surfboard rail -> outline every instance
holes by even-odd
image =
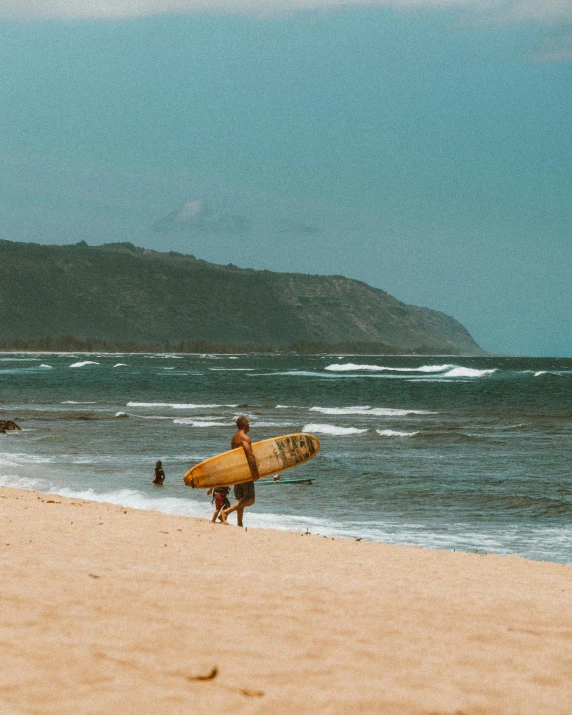
[[[251,443],[261,480],[270,477],[299,465],[313,458],[320,449],[320,442],[314,435],[303,433],[294,433]],[[239,447],[209,458],[191,468],[183,477],[185,484],[192,488],[213,488],[238,484],[252,481],[250,470],[243,447]]]

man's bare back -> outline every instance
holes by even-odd
[[[251,445],[251,439],[248,435],[243,429],[239,429],[233,436],[231,440],[231,448],[237,448],[243,446],[246,442],[246,444]]]

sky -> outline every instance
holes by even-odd
[[[214,262],[263,269],[349,276],[385,290],[405,302],[440,310],[460,320],[484,349],[497,353],[572,357],[572,0],[347,0],[0,0],[0,167],[0,238],[49,244],[129,242],[162,251],[175,250]]]

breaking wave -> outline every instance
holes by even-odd
[[[348,372],[382,372],[403,373],[405,377],[413,377],[412,373],[417,373],[421,375],[435,374],[440,378],[476,378],[497,372],[497,368],[489,369],[477,369],[449,364],[435,365],[425,365],[417,368],[380,366],[368,364],[345,363],[343,364],[335,363],[328,366],[324,369],[331,372],[341,373]]]
[[[235,408],[240,406],[237,404],[204,404],[182,403],[142,402],[128,402],[126,406],[129,407],[141,407],[145,408],[152,407],[159,407],[175,409],[202,409],[225,408]]]
[[[180,424],[189,425],[195,427],[231,427],[235,424],[231,422],[224,422],[209,420],[201,420],[190,418],[178,418],[173,420],[173,424]]]
[[[374,416],[384,416],[397,417],[420,414],[436,414],[438,413],[421,410],[396,409],[392,408],[376,408],[368,406],[351,406],[347,407],[311,407],[308,411],[318,412],[322,414],[335,415],[351,415]]]
[[[94,401],[82,401],[66,400],[68,401],[64,401],[60,404],[72,404],[76,405],[89,404],[98,404]]]
[[[344,427],[327,424],[316,424],[310,423],[304,425],[302,428],[302,432],[306,433],[308,432],[312,434],[314,433],[339,436],[353,435],[362,434],[368,431],[367,429],[361,429],[353,427]]]
[[[572,371],[564,370],[542,370],[534,373],[534,377],[538,377],[546,375],[549,376],[554,376],[559,377],[568,375],[572,374]]]
[[[484,369],[480,370],[472,368],[464,367],[454,367],[454,368],[444,373],[442,377],[461,377],[476,378],[495,373],[498,370],[494,369]]]
[[[376,430],[377,434],[383,437],[387,437],[391,438],[395,437],[400,438],[405,438],[414,436],[420,433],[417,431],[410,432],[402,431],[398,431],[389,429],[381,430]]]
[[[439,365],[428,365],[415,368],[403,367],[391,367],[366,364],[345,363],[343,364],[336,363],[323,368],[326,370],[335,372],[358,371],[380,371],[403,372],[439,373],[455,366],[449,364]]]

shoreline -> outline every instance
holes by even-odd
[[[0,512],[4,602],[0,632],[5,654],[0,682],[0,702],[7,713],[107,713],[205,713],[219,707],[245,713],[455,713],[467,715],[526,713],[568,713],[572,694],[569,671],[572,660],[572,566],[528,560],[519,557],[434,550],[273,530],[226,527],[205,520],[4,487],[0,489]]]
[[[462,544],[442,546],[428,544],[422,539],[417,543],[404,537],[393,542],[387,539],[388,533],[375,536],[355,530],[350,531],[341,527],[334,528],[329,524],[316,523],[310,527],[307,523],[297,524],[290,521],[277,525],[275,519],[281,517],[272,512],[262,513],[247,509],[247,528],[297,534],[311,535],[326,538],[354,540],[363,542],[408,548],[419,548],[423,550],[457,553],[474,554],[484,556],[492,555],[504,558],[514,557],[535,563],[543,563],[561,566],[572,566],[572,556],[566,561],[531,556],[508,550],[504,552],[476,544],[467,545]],[[134,492],[148,502],[144,505],[140,503],[136,505],[127,503],[123,500],[112,500],[113,493],[105,493],[86,496],[85,490],[76,492],[66,488],[67,494],[62,494],[57,488],[44,492],[42,486],[25,486],[6,484],[0,484],[0,489],[28,491],[53,496],[64,499],[73,499],[100,504],[188,519],[210,522],[212,511],[209,501],[204,514],[188,513],[174,509],[169,498],[169,508],[162,508],[162,500],[151,500],[148,494],[133,489]],[[176,495],[171,499],[180,500]],[[267,523],[272,517],[272,525]]]
[[[333,530],[331,526],[315,524],[315,528],[322,531],[310,531],[307,523],[298,525],[290,523],[280,525],[263,523],[270,517],[276,518],[277,514],[253,512],[249,508],[246,513],[247,528],[277,532],[310,535],[332,539],[344,539],[370,543],[433,551],[472,554],[483,556],[493,555],[505,558],[514,557],[535,563],[543,563],[561,566],[572,566],[572,558],[567,562],[552,560],[548,558],[536,558],[515,552],[504,552],[489,550],[482,546],[439,546],[422,543],[413,543],[400,540],[393,542],[370,536],[357,530],[352,533],[346,533],[342,530]],[[119,501],[109,500],[110,493],[99,494],[100,498],[87,498],[84,492],[74,493],[68,489],[68,494],[63,494],[56,490],[43,492],[40,487],[25,487],[0,484],[0,489],[20,490],[43,494],[65,499],[73,499],[140,511],[155,513],[170,516],[209,522],[212,509],[209,501],[205,514],[189,514],[163,508],[161,501],[149,501],[146,506],[140,505],[135,506]],[[147,494],[139,492],[140,496],[149,498]],[[257,517],[263,517],[262,523],[256,521]],[[262,481],[271,482],[267,479]]]

